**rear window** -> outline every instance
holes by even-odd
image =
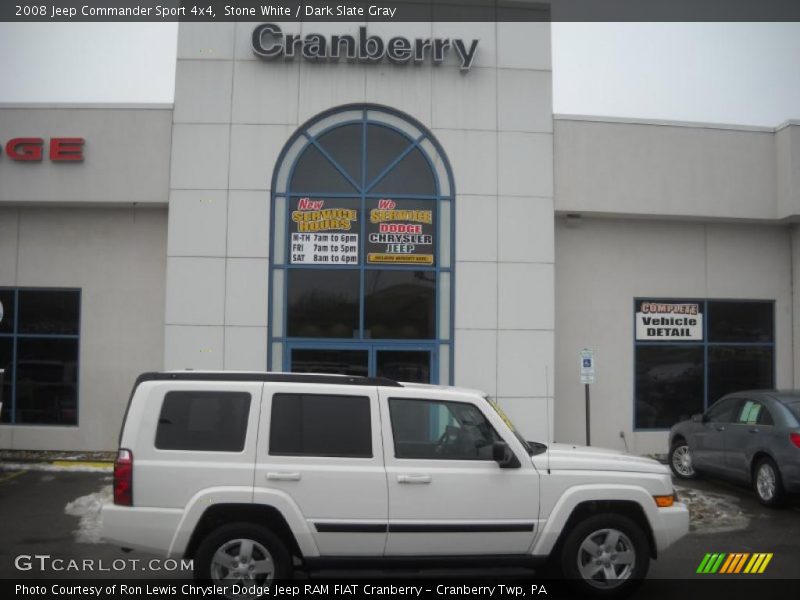
[[[785,402],[785,404],[789,409],[798,421],[800,421],[800,400],[795,400],[790,402]]]
[[[270,455],[335,457],[372,458],[370,409],[369,398],[357,396],[301,394],[274,394],[272,402],[269,449]]]
[[[155,445],[157,449],[166,450],[217,451],[230,452],[240,452],[244,448],[251,397],[247,392],[175,391],[166,393],[162,406],[157,428]]]

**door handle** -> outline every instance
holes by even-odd
[[[399,483],[412,484],[430,484],[433,478],[429,475],[398,475],[397,479]]]
[[[719,432],[721,432],[725,430],[725,426],[721,425],[720,425],[716,427],[716,430]]]
[[[750,433],[759,433],[759,429],[756,427],[752,427],[748,430],[749,432]]]
[[[267,480],[278,481],[299,481],[301,478],[301,474],[297,472],[288,473],[276,472],[269,472],[265,475]]]

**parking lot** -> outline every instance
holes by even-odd
[[[3,516],[2,543],[0,547],[0,579],[107,578],[190,578],[191,572],[180,569],[180,564],[149,563],[154,557],[135,552],[126,554],[119,549],[98,541],[97,502],[110,493],[111,476],[110,472],[76,472],[68,470],[44,471],[22,466],[16,468],[0,470],[0,512]],[[766,571],[758,578],[793,579],[800,577],[797,567],[800,561],[800,503],[796,500],[786,509],[774,510],[761,507],[750,490],[720,482],[701,480],[678,486],[679,494],[690,502],[693,515],[692,532],[652,563],[648,579],[636,596],[643,598],[655,597],[660,581],[703,578],[695,573],[706,553],[774,553]],[[329,575],[354,578],[381,575],[377,573],[348,572]],[[401,577],[418,577],[422,573],[402,572]],[[84,517],[66,514],[65,509],[72,502],[71,511]],[[72,568],[91,563],[94,569]],[[504,572],[494,572],[494,576],[503,576]],[[508,576],[517,576],[520,572],[510,572]],[[100,563],[106,570],[96,570]]]

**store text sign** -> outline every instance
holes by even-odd
[[[698,303],[646,301],[648,300],[637,301],[636,318],[636,341],[658,341],[703,340],[703,318],[702,305]]]
[[[434,241],[434,213],[430,201],[420,200],[396,200],[385,198],[368,201],[367,248],[367,264],[413,264],[431,266],[435,264]]]
[[[47,142],[41,137],[18,137],[9,140],[5,145],[5,154],[8,159],[17,162],[42,162],[44,155],[45,144],[47,144],[49,160],[55,162],[79,162],[84,160],[83,147],[86,141],[82,138],[66,137],[53,137]]]
[[[385,59],[395,64],[422,63],[428,58],[435,64],[441,64],[451,50],[458,56],[462,72],[469,70],[476,56],[479,40],[475,39],[468,44],[463,39],[435,38],[423,38],[411,39],[400,36],[393,37],[386,41],[381,37],[367,34],[367,27],[360,26],[358,36],[348,35],[332,35],[329,39],[321,34],[311,33],[305,35],[286,33],[276,24],[266,23],[258,26],[252,31],[252,51],[263,60],[274,60],[280,58],[291,59],[298,55],[309,61],[320,61],[325,60],[336,61],[342,58],[351,61],[367,63],[378,63]]]
[[[435,210],[432,200],[379,198],[362,200],[355,198],[322,198],[300,197],[291,201],[289,219],[289,252],[291,264],[306,265],[360,265],[363,259],[369,265],[407,265],[436,266]],[[362,208],[366,215],[365,223],[360,222]]]

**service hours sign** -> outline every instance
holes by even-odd
[[[358,215],[360,202],[355,199],[314,199],[303,197],[292,201],[290,215],[290,255],[292,264],[325,265],[354,265],[359,263],[359,230]]]

